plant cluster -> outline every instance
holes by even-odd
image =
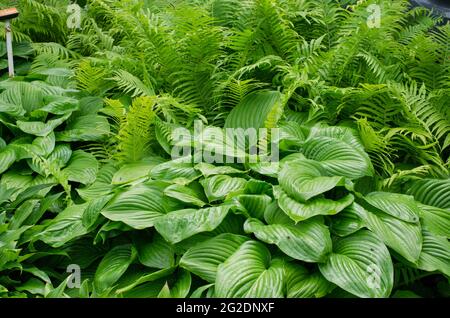
[[[13,22],[17,76],[0,82],[0,297],[419,297],[446,297],[450,295],[450,133],[450,25],[423,8],[411,8],[408,1],[278,0],[82,0],[79,17],[66,8],[70,2],[51,0],[18,0],[21,16]],[[268,144],[276,148],[277,160],[268,161],[251,152],[245,132],[267,130],[267,134],[257,136],[256,149]],[[237,144],[223,146],[215,137],[230,130],[245,134]],[[381,10],[379,28],[368,25],[374,3]],[[202,138],[176,139],[179,129],[198,135],[198,125]],[[213,153],[214,162],[198,162],[198,150]],[[5,73],[5,49],[0,45],[0,72]],[[187,150],[181,158],[172,156],[179,147]],[[70,18],[80,22],[79,28],[68,28]]]

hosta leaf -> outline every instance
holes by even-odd
[[[422,221],[422,225],[428,230],[433,233],[440,236],[444,236],[450,239],[450,211],[431,206],[420,204],[419,206],[420,210],[420,214]]]
[[[255,195],[243,194],[239,195],[235,198],[238,203],[240,209],[244,212],[246,216],[255,218],[259,219],[263,219],[264,213],[273,200],[270,196],[266,195]]]
[[[281,188],[275,186],[274,191],[275,197],[278,201],[280,207],[290,218],[296,222],[302,221],[318,215],[333,215],[338,213],[348,206],[353,202],[354,198],[352,194],[349,194],[342,198],[336,201],[320,197],[312,199],[305,203],[301,203],[288,196]]]
[[[289,150],[290,148],[297,147],[301,146],[304,141],[306,140],[308,132],[306,128],[300,125],[299,123],[291,121],[280,123],[279,130],[280,128],[279,136],[280,148],[283,150]]]
[[[68,282],[71,278],[69,275],[65,280],[61,282],[59,286],[55,288],[48,286],[49,287],[48,292],[45,293],[45,298],[61,298],[66,297],[68,296],[64,294],[64,289],[65,291]]]
[[[366,230],[362,230],[349,236],[337,240],[333,246],[333,252],[325,264],[319,264],[320,271],[327,280],[337,285],[343,289],[359,297],[367,298],[382,297],[388,297],[393,287],[393,277],[394,275],[393,266],[389,252],[385,245],[373,234]]]
[[[320,272],[316,272],[310,273],[307,269],[300,265],[291,263],[287,263],[285,266],[285,276],[287,294],[285,295],[289,298],[322,298],[335,288],[335,285],[327,281]]]
[[[319,161],[326,170],[333,175],[347,177],[353,179],[373,175],[373,167],[369,158],[362,145],[353,130],[345,127],[330,127],[326,128],[316,127],[312,129],[302,148],[302,153],[309,159]]]
[[[417,223],[419,220],[420,209],[412,196],[394,193],[380,192],[372,192],[365,196],[364,198],[366,202],[384,212],[404,221],[413,223]]]
[[[326,176],[324,171],[319,164],[309,160],[301,160],[285,163],[279,174],[278,179],[281,187],[288,195],[300,202],[304,202],[316,196],[332,189],[343,182],[344,178],[336,176],[330,177],[331,176]]]
[[[410,184],[408,188],[407,193],[414,196],[415,200],[427,205],[433,206],[444,209],[450,209],[450,179],[448,178],[446,179],[424,179],[415,181]]]
[[[17,127],[24,132],[32,135],[39,136],[45,136],[47,135],[64,122],[69,118],[70,114],[67,114],[62,117],[50,120],[45,123],[34,121],[36,122],[17,121]]]
[[[348,210],[358,215],[364,222],[365,226],[373,232],[388,246],[397,252],[406,259],[414,264],[418,260],[422,246],[422,241],[421,228],[420,224],[406,222],[385,213],[371,212],[367,211],[361,206],[355,203]]]
[[[275,200],[267,207],[264,213],[264,219],[267,224],[295,224],[295,221],[292,220],[279,206],[278,201]]]
[[[200,207],[202,207],[207,204],[202,200],[204,196],[202,189],[194,189],[190,187],[182,185],[175,184],[168,187],[164,190],[164,195],[178,200],[187,204],[194,205]]]
[[[170,290],[170,294],[171,298],[185,298],[188,296],[191,286],[192,280],[190,272],[183,270],[182,268],[177,276],[177,280]]]
[[[247,164],[248,168],[262,175],[268,176],[270,177],[277,178],[278,174],[280,170],[280,163],[278,162],[266,161],[260,161],[262,162],[253,163],[249,163]]]
[[[78,150],[73,152],[72,156],[66,168],[61,171],[66,175],[68,180],[85,184],[90,184],[95,181],[98,170],[98,163],[94,156],[81,150]]]
[[[54,165],[60,168],[64,167],[69,161],[72,156],[72,151],[69,145],[65,144],[58,144],[48,158],[49,161]]]
[[[421,253],[417,264],[418,268],[428,271],[435,271],[437,270],[450,277],[450,244],[447,238],[445,237],[435,235],[432,233],[427,231],[423,231],[423,244]]]
[[[235,193],[243,190],[247,181],[242,178],[237,178],[226,175],[218,175],[211,177],[200,181],[200,182],[210,203],[215,201],[224,199],[227,195]]]
[[[148,297],[156,297],[161,288],[163,283],[165,282],[161,279],[173,273],[174,268],[170,268],[153,271],[147,272],[149,271],[136,271],[131,266],[128,271],[121,278],[117,285],[117,289],[115,291],[116,294],[121,294],[125,297],[133,297],[125,294],[137,289],[139,290],[141,285],[142,286],[148,287],[153,285],[145,283],[151,282],[155,282],[158,287],[154,291],[153,295]],[[161,284],[159,283],[161,280]]]
[[[129,244],[124,245],[120,245],[113,248],[104,256],[97,268],[95,275],[94,282],[97,292],[101,293],[112,287],[125,272],[134,259],[136,255],[134,247]]]
[[[163,189],[157,186],[148,184],[140,184],[117,194],[103,210],[102,215],[111,220],[122,222],[136,229],[142,229],[152,227],[157,219],[175,207],[173,201],[163,197]]]
[[[354,213],[348,211],[348,208],[346,208],[333,218],[331,223],[330,230],[335,234],[339,236],[344,237],[354,233],[364,227],[364,223],[360,217]]]
[[[40,155],[46,157],[50,156],[55,149],[56,144],[55,143],[55,136],[53,132],[51,132],[51,133],[44,137],[38,137],[33,141],[32,145],[36,146],[37,152]]]
[[[158,180],[181,184],[187,184],[198,178],[202,174],[194,168],[192,163],[188,162],[183,162],[181,159],[169,161],[158,165],[151,170],[150,175],[153,179]]]
[[[112,184],[123,184],[138,180],[139,179],[148,177],[151,170],[153,168],[158,164],[161,163],[161,160],[157,158],[151,158],[151,160],[134,163],[122,165],[119,170],[113,175],[112,180]]]
[[[216,175],[220,175],[239,174],[244,174],[245,172],[246,171],[239,170],[230,166],[216,166],[212,164],[206,163],[200,163],[196,165],[195,164],[195,169],[199,170],[205,178]]]
[[[4,113],[15,117],[19,117],[25,114],[25,111],[20,104],[15,104],[4,101],[0,98],[0,113]]]
[[[283,278],[284,270],[282,262],[272,262],[269,250],[261,243],[254,241],[247,241],[242,244],[234,254],[218,267],[215,285],[215,295],[220,298],[279,298],[283,297]]]
[[[174,257],[174,251],[171,245],[164,240],[158,233],[155,233],[151,241],[149,241],[147,235],[142,234],[136,242],[136,247],[138,252],[138,256],[140,263],[148,267],[163,269],[173,267],[175,262]]]
[[[87,233],[87,229],[82,225],[82,215],[87,206],[87,203],[79,205],[74,205],[70,206],[58,214],[54,219],[49,222],[41,233],[37,235],[36,239],[39,239],[55,248],[59,247],[73,239],[81,236]]]
[[[105,195],[107,196],[102,196],[95,198],[90,201],[88,201],[88,204],[82,216],[82,223],[85,228],[89,228],[94,225],[98,218],[102,210],[105,206],[111,199],[114,196],[110,195]]]
[[[79,105],[78,100],[74,98],[63,96],[48,95],[44,98],[44,102],[47,104],[37,110],[42,111],[57,115],[62,115],[73,112],[78,109]]]
[[[183,240],[198,233],[206,231],[211,231],[218,227],[227,215],[231,207],[227,205],[222,205],[222,206],[207,208],[198,210],[196,209],[188,209],[180,210],[168,213],[162,216],[156,220],[154,225],[157,231],[169,242],[173,244]]]
[[[256,219],[248,219],[243,227],[247,233],[252,233],[260,240],[269,244],[275,244],[287,255],[296,259],[307,262],[324,262],[327,256],[331,251],[331,239],[330,234],[326,226],[316,221],[308,221],[299,223],[295,225],[279,224],[265,225],[260,221]]]
[[[14,215],[11,219],[9,227],[11,230],[15,230],[19,228],[28,217],[32,214],[34,209],[39,202],[39,200],[27,200],[14,211]]]
[[[225,123],[225,128],[240,128],[244,129],[253,128],[257,129],[265,127],[270,128],[274,127],[280,116],[282,111],[282,96],[280,92],[276,91],[257,91],[246,96],[239,105],[233,108],[233,109],[228,116]]]
[[[7,170],[16,160],[16,153],[12,147],[7,147],[0,150],[0,174],[1,174]]]
[[[102,116],[95,115],[79,116],[68,124],[64,131],[58,132],[56,136],[58,141],[72,142],[77,141],[98,141],[103,139],[110,134],[110,127],[108,122],[106,118]]]
[[[195,290],[194,290],[190,296],[190,298],[202,298],[202,297],[205,292],[206,291],[214,286],[214,284],[209,284],[199,287]]]
[[[222,234],[208,240],[199,243],[191,248],[186,253],[185,252],[180,260],[179,265],[196,275],[209,282],[214,282],[216,278],[217,267],[235,252],[248,238],[244,236],[226,233],[227,234]]]

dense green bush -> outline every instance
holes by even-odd
[[[81,11],[80,28],[68,29],[66,22],[74,17],[64,1],[18,0],[21,16],[13,22],[18,75],[10,80],[4,73],[0,86],[0,297],[413,297],[444,297],[450,294],[450,181],[449,177],[450,115],[450,26],[423,8],[410,8],[408,1],[258,0],[209,0],[137,1],[89,0]],[[217,138],[238,130],[258,130],[255,149],[242,143],[218,142]],[[372,28],[367,23],[374,3],[381,11],[379,27]],[[78,283],[74,270],[80,269],[81,279]],[[186,156],[174,158],[181,148]]]

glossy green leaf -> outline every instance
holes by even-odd
[[[217,175],[212,177],[201,180],[200,182],[204,189],[206,195],[210,203],[211,202],[221,200],[233,193],[242,192],[244,188],[247,181],[245,179],[241,178],[232,177],[227,175]]]
[[[344,238],[338,239],[333,246],[333,252],[325,264],[319,264],[320,271],[327,280],[337,285],[343,289],[359,297],[368,298],[388,297],[393,287],[393,277],[394,275],[393,266],[389,252],[385,245],[373,234],[366,230],[362,230]]]
[[[124,245],[120,245],[113,248],[104,256],[97,268],[95,275],[94,282],[97,292],[101,293],[112,287],[117,281],[125,272],[129,266],[132,262],[136,255],[134,247],[129,244]]]
[[[364,221],[364,225],[374,233],[388,246],[397,252],[406,259],[414,264],[418,260],[422,246],[422,237],[420,224],[406,222],[385,213],[367,211],[355,202],[349,210],[355,213]]]
[[[348,206],[353,202],[354,198],[352,194],[349,194],[342,198],[336,201],[329,199],[318,197],[310,200],[305,203],[301,203],[288,196],[284,191],[277,187],[274,190],[274,194],[280,207],[290,218],[296,222],[302,221],[318,215],[334,215],[338,213]]]
[[[136,229],[142,229],[152,227],[157,219],[175,207],[174,202],[163,197],[163,190],[161,187],[149,184],[142,184],[135,186],[133,186],[126,190],[117,194],[100,213],[105,217],[113,221],[120,221]]]
[[[222,205],[222,206],[206,208],[197,210],[198,209],[187,209],[170,212],[156,219],[154,225],[157,231],[169,242],[173,244],[181,241],[195,234],[207,231],[211,231],[218,227],[227,215],[231,207],[227,205]]]
[[[253,233],[259,240],[269,244],[275,244],[287,255],[295,259],[307,262],[324,262],[331,251],[332,244],[330,234],[328,228],[324,225],[316,221],[307,221],[299,223],[295,225],[279,224],[265,225],[260,221],[256,219],[248,219],[243,227],[247,233]]]
[[[222,298],[279,298],[283,297],[283,282],[284,270],[282,262],[272,262],[271,255],[268,249],[261,243],[254,241],[247,241],[242,244],[234,254],[218,267],[215,285],[215,296]]]
[[[95,181],[98,170],[98,162],[92,154],[79,150],[73,152],[72,156],[66,168],[61,171],[66,175],[68,180],[85,184],[90,184]]]
[[[342,177],[334,176],[326,176],[325,172],[318,163],[308,160],[301,160],[285,163],[279,174],[278,178],[281,188],[290,196],[300,202],[304,202],[312,198],[330,190],[342,183],[344,179]]]
[[[406,222],[417,223],[419,220],[420,209],[412,196],[409,196],[400,194],[384,192],[372,192],[364,197],[365,201],[384,212]]]
[[[217,267],[232,255],[248,238],[244,236],[226,233],[217,236],[205,241],[199,243],[191,248],[184,254],[180,260],[179,265],[194,274],[209,282],[214,282],[216,278]]]

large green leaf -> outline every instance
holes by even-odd
[[[210,203],[211,202],[221,200],[233,193],[242,192],[244,188],[247,181],[245,179],[241,178],[232,177],[227,175],[217,175],[201,180],[200,182],[204,189],[206,195]]]
[[[194,205],[200,207],[202,207],[207,204],[203,201],[206,199],[200,186],[197,188],[182,185],[174,184],[167,187],[164,191],[164,195],[178,200],[187,204]]]
[[[244,174],[245,172],[246,171],[239,170],[230,166],[218,166],[211,164],[202,162],[196,165],[195,164],[195,169],[199,170],[205,178],[216,175],[221,175],[240,174]]]
[[[304,202],[318,195],[328,191],[339,185],[343,185],[344,178],[336,176],[331,177],[326,175],[324,171],[319,164],[309,160],[299,160],[285,163],[278,176],[279,183],[283,190],[290,196],[300,202]]]
[[[260,240],[269,244],[275,244],[287,255],[296,259],[307,262],[324,262],[331,251],[332,244],[330,234],[326,226],[317,221],[306,221],[293,225],[281,224],[265,225],[260,221],[256,219],[248,219],[243,227],[247,233],[252,233]]]
[[[18,128],[24,132],[32,135],[41,136],[45,136],[47,135],[64,122],[69,118],[70,114],[66,114],[58,118],[49,120],[45,123],[36,121],[32,122],[22,121],[20,120],[16,122]]]
[[[435,271],[437,270],[450,277],[450,243],[446,237],[438,236],[432,233],[427,231],[423,231],[423,244],[421,253],[417,264],[418,268],[428,271]]]
[[[95,181],[98,170],[98,162],[92,154],[85,152],[81,150],[78,150],[73,152],[72,156],[66,168],[61,171],[66,175],[68,180],[85,184],[90,184]]]
[[[364,197],[365,201],[374,207],[380,210],[397,218],[406,222],[417,223],[419,220],[420,209],[412,196],[405,195],[401,194],[384,192],[373,192],[368,194]]]
[[[233,234],[225,233],[226,234],[221,234],[208,240],[198,243],[187,251],[180,260],[179,265],[205,280],[212,283],[215,282],[216,277],[217,267],[232,255],[248,238],[247,237]]]
[[[78,109],[79,103],[77,99],[69,97],[63,96],[50,95],[44,97],[44,101],[45,105],[36,111],[42,111],[57,115],[63,115],[74,111]]]
[[[325,128],[319,127],[314,127],[310,133],[302,148],[302,152],[307,158],[318,161],[330,174],[338,176],[344,176],[353,179],[373,175],[373,167],[369,157],[356,134],[352,129],[344,127],[329,127]]]
[[[164,188],[155,184],[138,184],[140,185],[133,186],[124,191],[117,194],[101,212],[103,216],[113,221],[120,221],[136,229],[142,229],[154,226],[155,221],[166,213],[172,210],[176,206],[173,200],[163,197],[163,190]]]
[[[272,261],[270,251],[262,244],[255,241],[247,241],[242,244],[234,254],[218,267],[215,285],[215,296],[225,298],[279,298],[283,297],[284,277],[284,269],[283,262]]]
[[[48,223],[42,232],[37,235],[36,238],[56,248],[61,246],[73,239],[81,236],[87,233],[87,229],[82,225],[82,216],[87,206],[87,203],[79,205],[72,205],[67,208]]]
[[[450,239],[450,211],[431,206],[420,204],[419,206],[420,210],[420,214],[423,227],[437,235],[446,237]]]
[[[422,246],[422,241],[421,228],[420,224],[416,223],[405,222],[386,213],[373,211],[371,212],[367,211],[361,206],[355,203],[348,210],[358,215],[364,222],[365,226],[373,232],[388,246],[397,252],[406,259],[414,264],[418,260]]]
[[[94,281],[95,287],[98,293],[102,293],[112,287],[125,272],[136,256],[136,252],[134,248],[131,244],[127,244],[123,245],[120,245],[113,248],[104,256],[97,268],[95,275]]]
[[[154,234],[150,242],[148,234],[142,233],[136,240],[136,246],[140,263],[148,267],[162,269],[166,268],[170,268],[174,265],[175,261],[174,250],[172,246],[168,243],[157,233]]]
[[[253,128],[257,129],[265,127],[266,128],[273,128],[281,116],[283,107],[282,102],[282,94],[277,91],[257,91],[246,96],[239,105],[233,108],[233,109],[228,116],[225,123],[225,128],[240,128],[244,129]]]
[[[12,147],[7,147],[0,150],[0,174],[6,171],[16,160],[16,153]]]
[[[347,291],[359,297],[367,298],[382,297],[388,297],[393,287],[393,281],[394,275],[393,266],[389,252],[385,245],[373,234],[366,230],[362,230],[349,236],[337,240],[333,246],[333,252],[325,264],[319,264],[320,271],[328,281],[330,281]]]
[[[242,194],[235,197],[235,201],[238,206],[238,208],[245,216],[259,219],[263,219],[266,210],[273,200],[271,197],[265,194],[259,195]]]
[[[445,179],[425,179],[413,181],[408,188],[407,193],[414,196],[415,200],[427,205],[433,206],[444,209],[450,209],[450,178]]]
[[[95,115],[87,115],[78,117],[69,123],[65,129],[65,130],[56,134],[57,141],[75,142],[76,141],[98,141],[103,139],[109,135],[110,131],[110,127],[108,122],[106,118],[101,116]]]
[[[179,158],[181,159],[169,161],[156,166],[151,170],[150,175],[153,179],[158,180],[166,181],[174,183],[183,184],[187,184],[198,178],[201,175],[200,172],[195,169],[192,163],[188,162],[182,162],[186,160],[183,158]]]
[[[121,166],[119,170],[115,172],[111,180],[112,184],[124,184],[144,178],[148,178],[150,172],[156,165],[160,164],[162,159],[157,157],[153,158],[153,157],[140,162],[125,164]]]
[[[207,231],[211,231],[218,227],[227,215],[230,208],[229,204],[216,207],[212,207],[198,210],[196,209],[188,209],[180,210],[168,213],[156,219],[154,225],[157,231],[169,242],[173,244],[183,240],[198,233]]]
[[[310,272],[304,267],[298,264],[286,263],[285,266],[285,277],[287,296],[289,298],[322,298],[335,288],[335,285],[326,280],[320,272]]]
[[[274,193],[275,197],[278,201],[279,206],[290,218],[296,222],[302,221],[318,215],[333,215],[338,213],[348,206],[353,202],[354,198],[352,194],[349,194],[337,201],[320,197],[314,198],[305,203],[301,203],[288,196],[280,187],[274,187]]]

